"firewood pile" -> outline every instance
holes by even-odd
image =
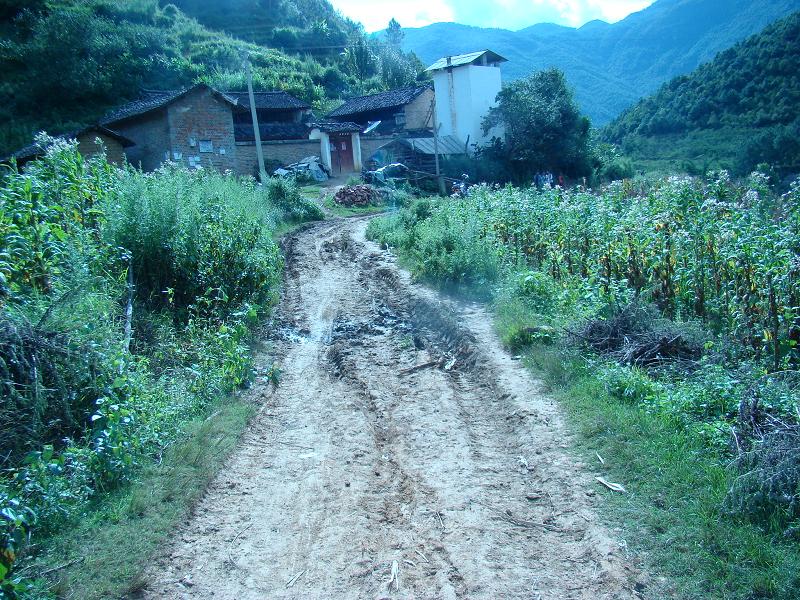
[[[366,207],[378,203],[381,199],[380,194],[375,188],[369,185],[354,185],[350,186],[344,186],[335,193],[334,200],[336,204],[347,207]]]
[[[659,367],[669,363],[692,367],[699,359],[702,353],[702,345],[691,329],[661,318],[655,307],[643,305],[633,302],[607,319],[590,319],[577,331],[570,331],[572,337],[599,353],[609,355],[620,363],[645,368]]]

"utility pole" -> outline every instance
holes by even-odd
[[[445,184],[440,172],[439,151],[439,129],[436,111],[436,100],[434,95],[432,102],[433,125],[434,133],[434,145],[435,167],[435,172],[439,187],[440,195],[444,196],[446,195]]]
[[[252,76],[249,57],[248,54],[245,59],[245,65],[251,114],[253,127],[259,171],[262,184],[266,182],[267,176],[264,159],[259,126],[253,88],[252,81]]]

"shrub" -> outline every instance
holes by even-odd
[[[282,219],[288,222],[300,222],[324,219],[324,214],[320,206],[302,195],[296,183],[292,179],[276,177],[268,179],[265,185],[266,195],[269,203],[279,211]]]

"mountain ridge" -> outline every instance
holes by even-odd
[[[452,23],[437,23],[421,28],[404,28],[403,50],[413,52],[428,64],[445,54],[456,54],[487,47],[510,59],[503,67],[505,80],[517,79],[538,70],[554,66],[561,68],[574,88],[578,103],[596,125],[606,124],[632,104],[675,76],[688,73],[717,54],[750,35],[757,33],[770,23],[800,9],[800,0],[730,0],[724,3],[717,0],[657,0],[654,4],[615,23],[591,21],[578,28],[542,23],[517,31],[495,28],[483,28]]]

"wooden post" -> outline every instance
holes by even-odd
[[[252,122],[254,130],[254,134],[259,171],[262,184],[266,182],[267,176],[264,159],[257,114],[252,82],[252,77],[249,56],[245,57],[245,65]]]
[[[444,196],[446,195],[445,184],[444,180],[440,172],[438,136],[439,127],[436,112],[436,102],[435,95],[432,104],[433,125],[434,133],[434,146],[435,168],[435,172],[439,187],[440,195]]]

